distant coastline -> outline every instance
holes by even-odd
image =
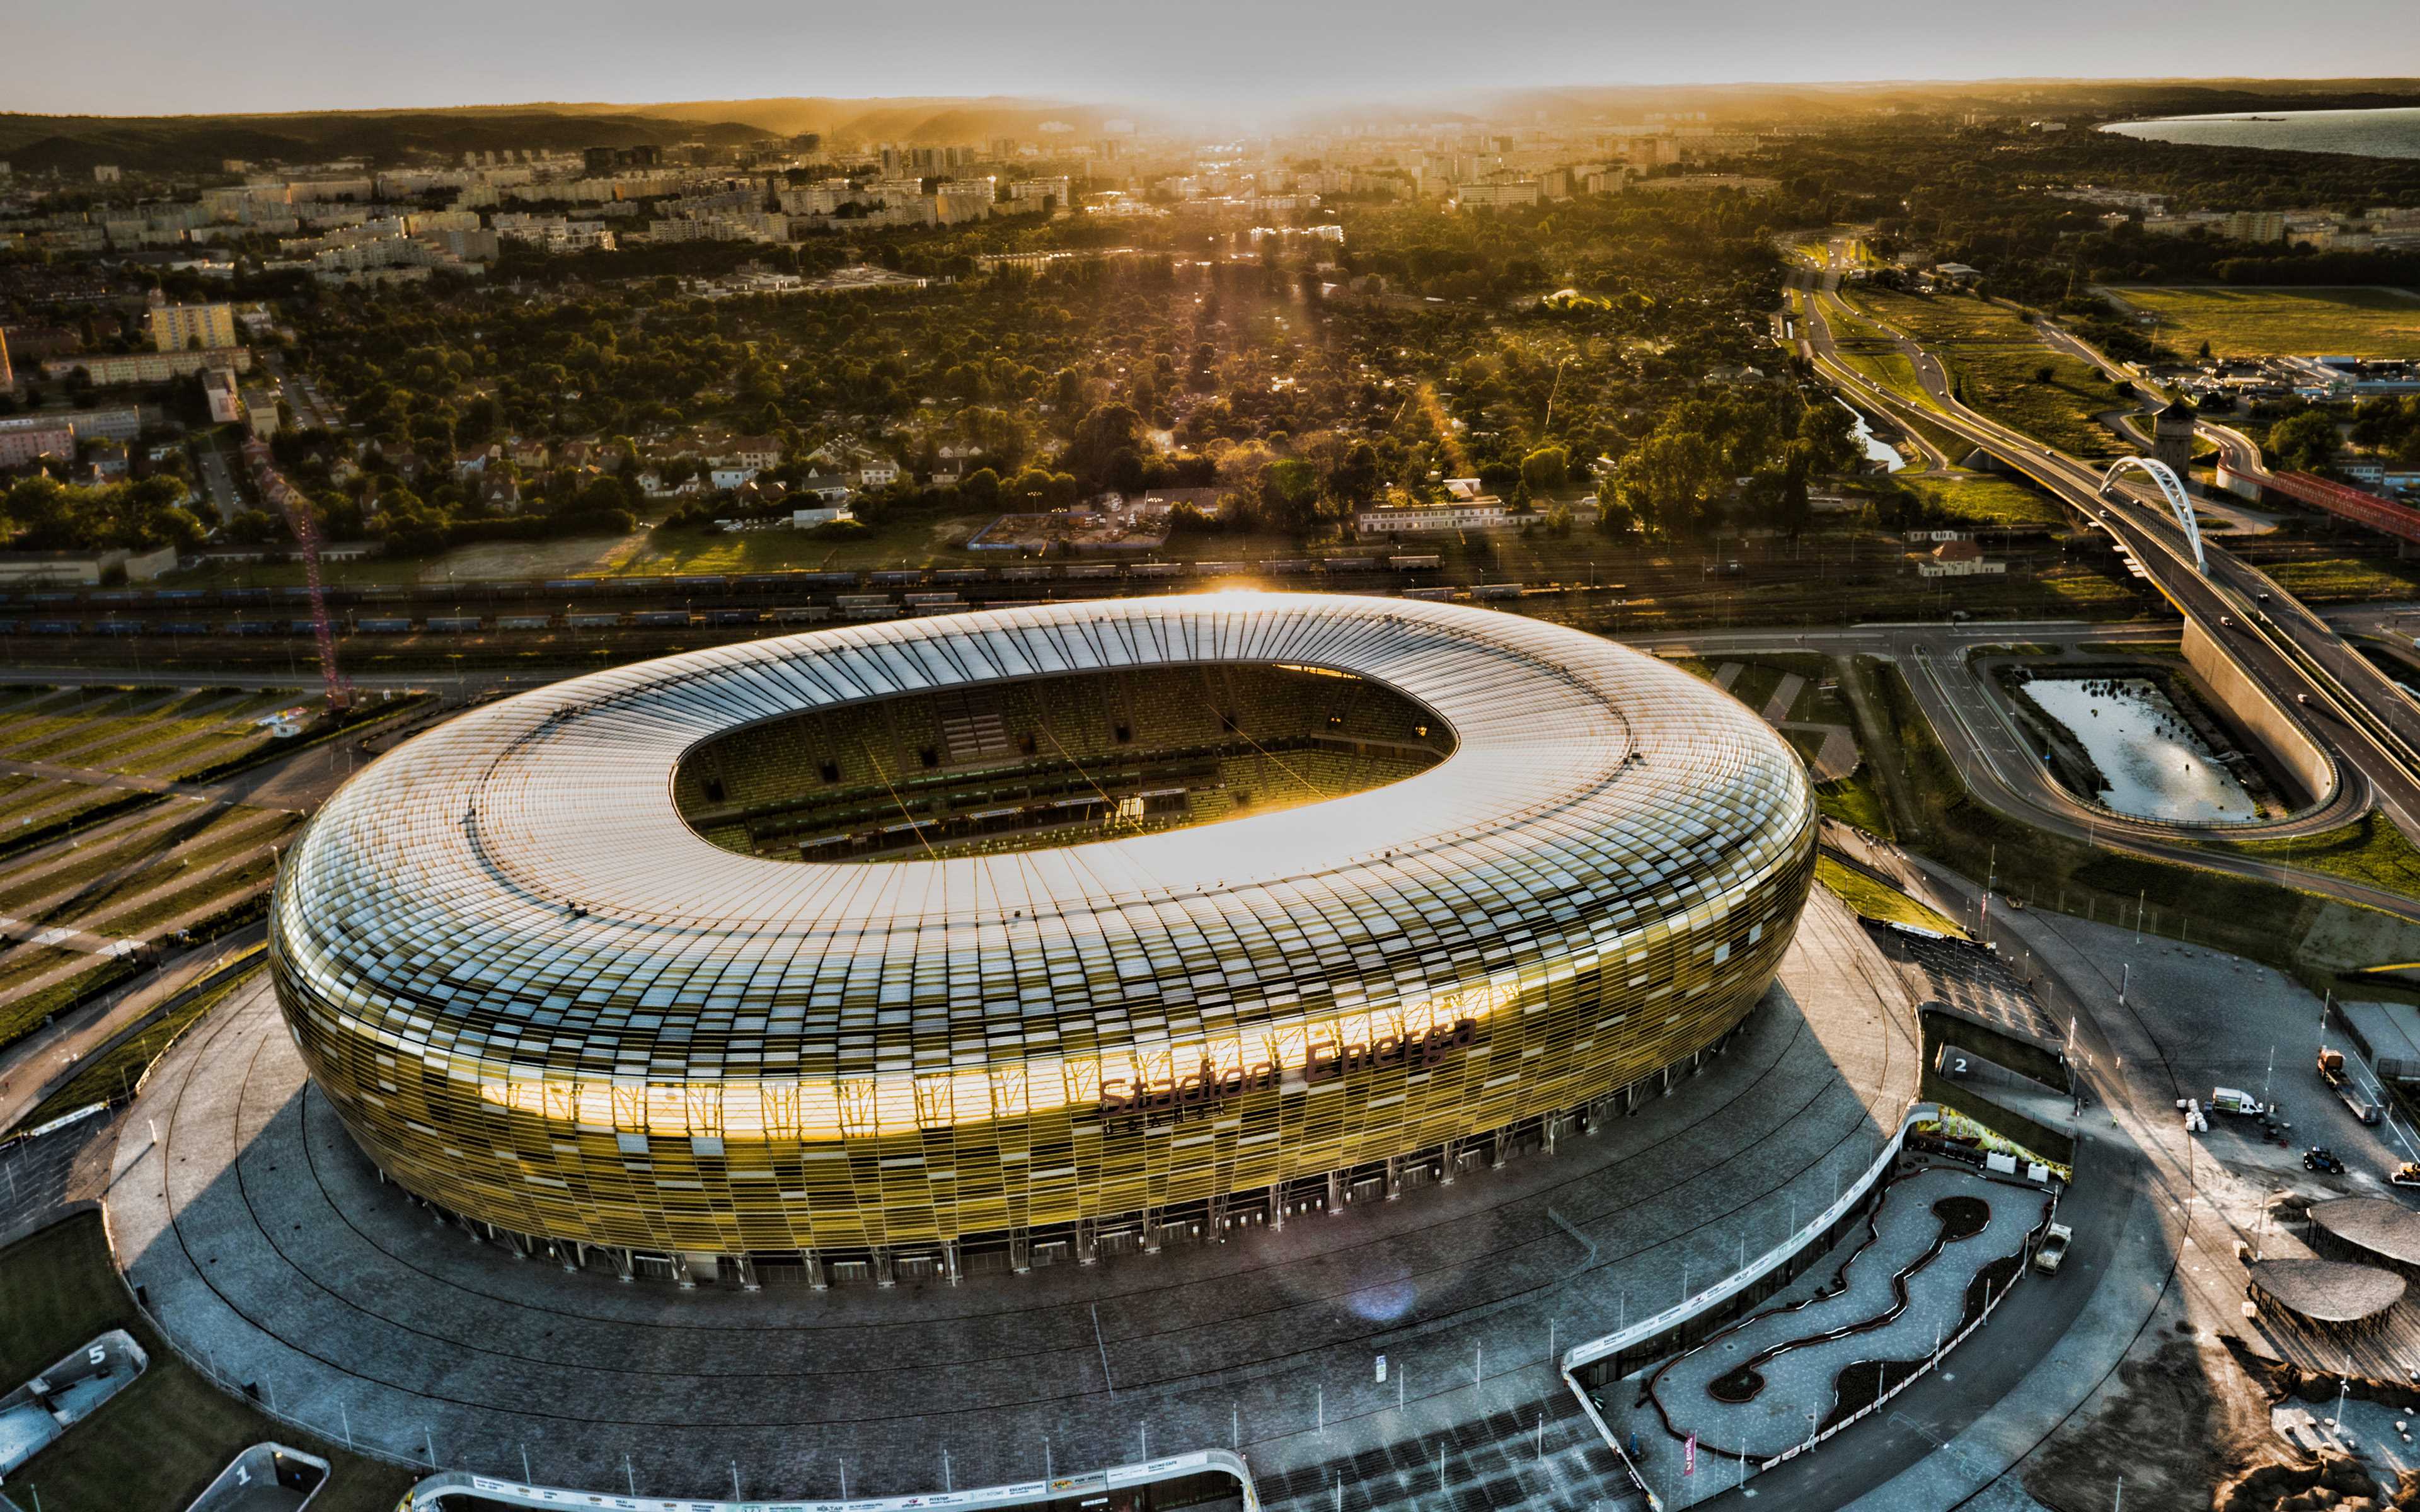
[[[2162,117],[2110,123],[2099,130],[2121,135],[2184,145],[2242,147],[2401,159],[2420,159],[2420,107],[2383,108],[2288,112],[2270,115],[2244,113]]]

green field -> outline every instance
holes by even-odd
[[[1907,473],[1895,476],[1894,481],[1916,492],[1946,515],[1979,528],[2016,530],[2056,529],[2065,523],[2066,512],[2055,501],[2038,490],[2017,482],[1986,474],[1951,473]]]
[[[2140,903],[2143,931],[2219,949],[2292,971],[2304,969],[2297,950],[2324,908],[2342,907],[2289,887],[2101,848],[2034,827],[1978,802],[1969,792],[1895,666],[1860,656],[1854,672],[1888,723],[1894,750],[1883,758],[1901,764],[1916,811],[1895,816],[1901,844],[1971,872],[1989,865],[2008,899],[2093,918],[2135,920]],[[2332,838],[2273,843],[2302,851],[2270,857],[2375,881],[2400,871],[2397,841],[2353,827]]]
[[[2181,352],[2193,352],[2206,340],[2217,357],[2338,354],[2373,358],[2420,358],[2420,296],[2385,287],[2213,287],[2125,286],[2111,290],[2134,307],[2158,316],[2158,340]]]
[[[2387,816],[2374,810],[2350,825],[2317,835],[2272,840],[2214,842],[2212,847],[2239,855],[2328,873],[2420,899],[2420,851]]]
[[[89,1104],[126,1099],[140,1088],[150,1068],[183,1034],[251,978],[261,963],[265,947],[256,946],[238,959],[225,977],[181,995],[184,999],[139,1030],[82,1063],[72,1079],[53,1091],[19,1120],[19,1127],[34,1127]]]
[[[107,991],[140,973],[143,968],[128,956],[90,958],[94,964],[26,995],[0,1003],[0,1050],[41,1027],[45,1019]]]
[[[1817,856],[1817,880],[1860,916],[1882,921],[1899,923],[1954,936],[1964,936],[1966,932],[1959,925],[1916,899],[1827,856]]]
[[[6,1494],[28,1512],[180,1512],[241,1449],[271,1439],[321,1456],[334,1466],[330,1479],[312,1502],[313,1512],[388,1512],[413,1481],[412,1473],[359,1458],[254,1409],[239,1396],[215,1387],[170,1350],[138,1312],[116,1275],[98,1214],[86,1212],[49,1227],[0,1254],[0,1381],[14,1386],[112,1328],[125,1328],[144,1349],[150,1362],[140,1377],[11,1475]]]
[[[2108,380],[2091,363],[2053,350],[2013,311],[1987,301],[1961,297],[1904,295],[1869,287],[1857,291],[1856,301],[1863,312],[1900,330],[1941,359],[1969,408],[2071,455],[2087,458],[2120,455],[2125,449],[2096,417],[2122,403]],[[2048,382],[2036,375],[2047,368]]]
[[[2408,599],[2420,593],[2420,564],[2384,560],[2331,558],[2280,563],[2263,569],[2280,587],[2304,602],[2318,604]]]

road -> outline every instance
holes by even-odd
[[[2420,833],[2420,709],[2308,609],[2262,574],[2213,543],[2203,542],[2207,572],[2196,568],[2190,548],[2158,495],[2129,476],[2104,496],[2101,472],[1969,409],[1956,397],[1940,361],[1909,342],[1916,375],[1932,404],[1923,408],[1868,379],[1839,360],[1827,312],[1838,308],[1837,270],[1798,274],[1808,314],[1800,328],[1801,351],[1837,389],[1894,416],[1917,415],[1973,442],[2108,530],[2177,609],[2221,640],[2250,678],[2297,718],[2409,833]]]
[[[195,448],[206,490],[222,524],[230,523],[244,506],[231,468],[216,436],[202,439]]]

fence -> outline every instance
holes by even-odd
[[[1990,1296],[1975,1319],[1953,1336],[1942,1343],[1914,1370],[1885,1390],[1872,1400],[1839,1422],[1812,1434],[1806,1442],[1755,1465],[1758,1474],[1792,1460],[1886,1406],[1896,1396],[1930,1373],[1954,1349],[1986,1322],[2026,1271],[2055,1213],[2059,1191],[2054,1187],[2051,1209],[2040,1225],[2030,1230],[2018,1255],[2019,1270],[1997,1292]]]
[[[635,1512],[900,1512],[939,1506],[978,1508],[1032,1506],[1107,1500],[1112,1491],[1211,1477],[1233,1479],[1245,1512],[1259,1512],[1261,1504],[1247,1461],[1234,1452],[1213,1448],[1080,1473],[969,1489],[899,1497],[838,1500],[656,1498],[569,1491],[451,1471],[428,1476],[414,1486],[397,1512],[442,1512],[445,1496],[475,1496],[482,1501],[510,1506],[545,1507],[602,1504]]]
[[[1614,1453],[1634,1490],[1645,1498],[1652,1512],[1660,1512],[1664,1503],[1648,1485],[1603,1416],[1579,1372],[1610,1361],[1615,1375],[1627,1374],[1621,1366],[1644,1363],[1637,1351],[1654,1352],[1684,1343],[1688,1326],[1751,1294],[1768,1277],[1787,1278],[1797,1273],[1792,1262],[1820,1248],[1836,1228],[1862,1207],[1895,1163],[1912,1128],[1939,1115],[1931,1103],[1914,1103],[1870,1165],[1827,1208],[1741,1270],[1660,1313],[1568,1350],[1559,1363],[1559,1374],[1605,1443]]]

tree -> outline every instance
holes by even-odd
[[[1141,421],[1135,409],[1121,401],[1095,406],[1076,424],[1062,460],[1065,467],[1089,486],[1130,488],[1140,482]]]
[[[1375,495],[1384,479],[1377,453],[1367,441],[1356,441],[1344,450],[1328,472],[1324,485],[1325,492],[1341,506],[1347,510],[1365,504]]]
[[[1848,471],[1863,455],[1855,435],[1855,417],[1843,406],[1827,398],[1807,405],[1797,428],[1797,441],[1804,450],[1807,471],[1811,473],[1835,474]]]
[[[2274,425],[2268,434],[2268,451],[2275,462],[2287,470],[2315,471],[2327,468],[2338,448],[2339,435],[2335,419],[2321,409],[2307,408]]]
[[[1790,539],[1795,540],[1804,531],[1811,516],[1807,481],[1809,460],[1807,449],[1801,444],[1793,444],[1789,450],[1778,502],[1776,524]]]
[[[1616,495],[1646,530],[1669,540],[1695,533],[1704,522],[1704,514],[1723,482],[1718,456],[1704,437],[1692,431],[1659,430],[1650,436],[1616,467]]]
[[[1289,458],[1271,463],[1262,474],[1263,501],[1270,520],[1283,529],[1299,534],[1316,523],[1320,482],[1315,466],[1306,461]]]
[[[1548,445],[1533,450],[1525,456],[1521,465],[1521,479],[1531,495],[1559,491],[1568,485],[1571,454],[1562,445]]]

